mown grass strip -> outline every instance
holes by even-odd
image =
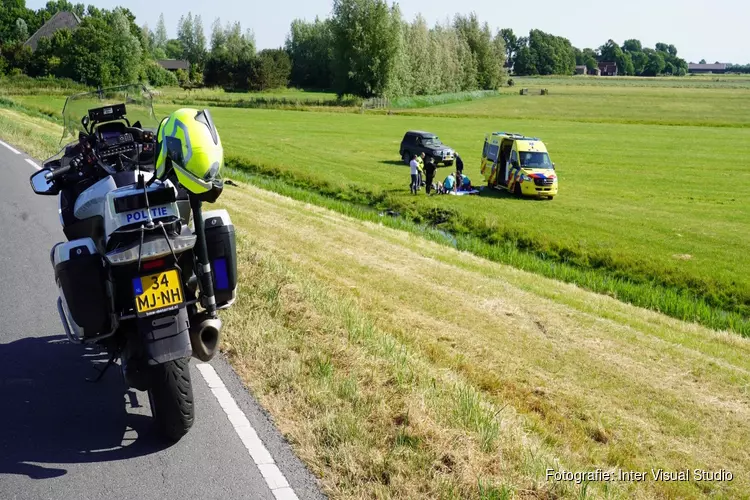
[[[390,107],[396,109],[421,108],[454,103],[472,101],[489,97],[499,96],[503,93],[498,90],[478,90],[463,92],[447,93],[434,95],[412,96],[395,98],[390,100]]]
[[[250,238],[241,234],[239,240],[241,304],[225,312],[227,334],[222,348],[262,404],[272,412],[282,432],[289,437],[297,453],[319,477],[331,498],[500,498],[542,482],[543,471],[560,461],[531,434],[520,438],[518,418],[511,410],[500,418],[500,408],[462,376],[438,366],[418,348],[393,332],[380,328],[352,297],[343,297],[324,282],[288,265]],[[574,497],[579,487],[573,484],[543,484],[540,489],[557,497]],[[520,457],[527,448],[536,457],[498,466],[497,454],[510,450]],[[497,474],[500,467],[507,474]]]
[[[288,110],[314,108],[353,108],[361,105],[361,99],[353,98],[337,100],[325,99],[305,99],[278,97],[250,97],[242,99],[232,100],[217,98],[176,98],[168,99],[167,103],[183,106],[204,105],[233,108],[266,109],[284,109]]]
[[[386,201],[385,195],[368,201],[362,193],[343,192],[332,194],[308,182],[289,175],[270,173],[236,159],[230,159],[228,163],[228,174],[265,189],[306,202],[332,209],[346,215],[375,222],[423,236],[428,239],[501,263],[579,286],[590,291],[608,295],[627,303],[659,312],[681,320],[695,322],[716,330],[728,330],[746,337],[750,336],[750,320],[740,312],[726,310],[712,305],[702,297],[683,288],[665,286],[654,280],[639,282],[617,275],[606,267],[586,268],[521,249],[512,241],[489,243],[470,233],[457,234],[437,228],[414,213],[408,213],[404,216],[382,216],[388,209],[379,205]]]
[[[63,125],[63,120],[60,113],[45,112],[40,109],[28,107],[14,100],[4,97],[0,94],[0,108],[15,110],[31,117],[39,118],[47,120],[53,123]]]
[[[649,125],[679,127],[708,127],[738,129],[750,129],[750,123],[741,123],[694,119],[686,120],[671,120],[666,118],[644,119],[632,119],[617,117],[610,118],[606,117],[581,117],[538,115],[529,114],[523,116],[524,120],[544,122],[568,122],[602,124],[631,125]],[[474,120],[481,118],[491,118],[493,114],[487,113],[469,114],[430,110],[429,113],[421,112],[416,109],[407,109],[405,110],[395,110],[390,113],[403,116],[439,118]],[[388,114],[390,110],[374,109],[367,112],[374,114]]]

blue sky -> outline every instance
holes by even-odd
[[[747,21],[750,17],[750,2],[741,0],[632,0],[625,2],[582,0],[535,0],[531,2],[501,2],[485,0],[404,0],[399,3],[404,17],[410,20],[420,11],[430,24],[458,13],[476,12],[481,21],[487,21],[493,29],[510,27],[518,34],[528,35],[529,29],[535,28],[569,38],[574,46],[596,48],[612,38],[619,43],[628,38],[637,38],[650,48],[658,41],[675,44],[682,58],[695,62],[703,58],[710,62],[750,63],[750,39],[747,35]],[[283,44],[293,18],[313,20],[317,14],[323,19],[331,13],[332,0],[278,0],[267,2],[252,0],[164,0],[160,1],[132,0],[83,0],[104,9],[126,4],[136,16],[139,26],[146,22],[153,28],[160,13],[164,14],[169,34],[174,37],[178,18],[189,11],[202,17],[206,34],[210,37],[210,24],[219,16],[223,21],[240,21],[243,29],[250,28],[254,31],[258,49],[278,47]],[[44,5],[47,0],[27,0],[27,6],[36,9]]]

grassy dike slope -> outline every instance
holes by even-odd
[[[304,459],[323,480],[333,497],[393,497],[512,496],[575,497],[585,488],[594,497],[696,497],[710,492],[735,496],[748,489],[750,407],[746,387],[750,381],[749,340],[714,332],[534,275],[489,262],[374,223],[357,220],[246,185],[227,190],[220,203],[231,212],[240,234],[241,289],[237,306],[227,313],[226,349],[236,367]],[[593,483],[585,487],[545,481],[547,467],[577,471],[592,469],[727,469],[735,475],[732,482],[685,482]]]

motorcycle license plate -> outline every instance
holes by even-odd
[[[162,272],[145,276],[137,277],[133,279],[133,287],[137,314],[142,315],[156,312],[161,310],[177,308],[184,300],[179,272],[175,269],[172,269]]]

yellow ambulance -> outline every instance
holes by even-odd
[[[482,155],[481,172],[488,186],[500,190],[506,190],[518,196],[538,197],[551,199],[558,194],[558,180],[555,170],[555,165],[551,161],[545,145],[540,139],[519,134],[504,132],[493,132],[486,135]]]

